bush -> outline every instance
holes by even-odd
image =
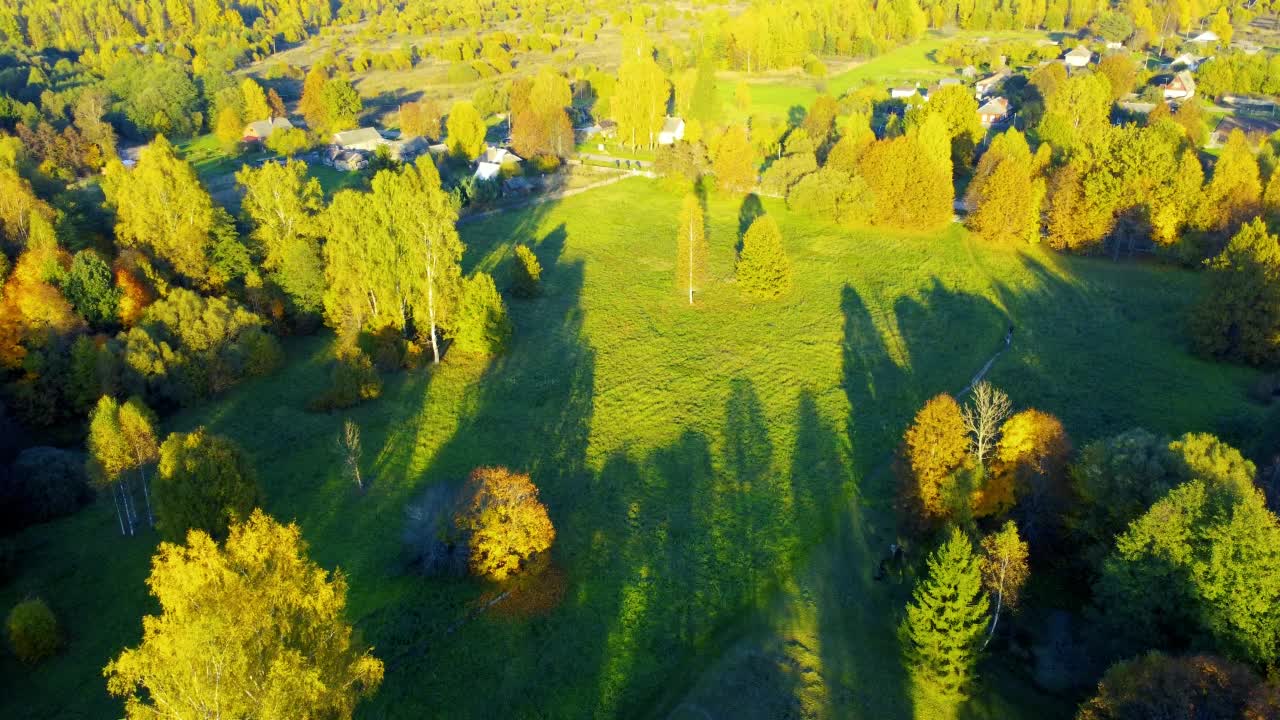
[[[500,353],[504,348],[512,330],[504,305],[491,276],[486,273],[480,272],[464,280],[461,297],[455,321],[450,333],[457,352],[468,355],[491,356]]]
[[[362,335],[359,342],[360,349],[369,357],[375,369],[380,372],[392,372],[406,367],[408,342],[404,339],[400,331],[393,327],[387,327],[375,332]]]
[[[547,174],[555,172],[560,168],[561,162],[559,157],[549,154],[540,154],[534,156],[530,161],[530,166],[539,174]]]
[[[454,84],[459,84],[473,82],[480,79],[481,75],[471,64],[460,62],[456,62],[451,65],[447,72],[447,82]]]
[[[332,369],[330,388],[309,403],[309,409],[313,411],[327,411],[352,407],[365,400],[379,397],[382,389],[382,382],[368,356],[362,351],[356,349],[341,352]]]
[[[0,476],[0,522],[5,527],[16,529],[32,524],[44,522],[75,512],[91,499],[83,454],[50,447],[32,447],[19,454],[6,478]]]
[[[512,292],[518,297],[529,298],[535,297],[540,293],[542,268],[536,256],[527,245],[516,245]]]
[[[55,654],[61,642],[60,635],[56,618],[43,600],[36,598],[20,603],[12,609],[7,618],[7,626],[9,641],[15,655],[25,664],[35,664]]]

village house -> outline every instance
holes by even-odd
[[[486,145],[484,150],[478,160],[480,162],[494,164],[500,166],[506,163],[520,163],[524,160],[511,151],[505,148]]]
[[[982,100],[990,95],[993,95],[1010,75],[1008,71],[1002,70],[996,73],[976,82],[974,86],[976,99]]]
[[[919,93],[919,86],[904,86],[902,87],[895,87],[890,89],[890,97],[894,99],[908,99],[917,96]]]
[[[356,151],[372,153],[380,146],[388,142],[376,129],[366,127],[334,133],[331,144],[343,151]]]
[[[265,142],[275,131],[283,129],[293,129],[294,125],[286,118],[269,118],[264,120],[253,122],[245,126],[242,135],[242,141],[246,143],[258,143]]]
[[[978,115],[982,125],[985,128],[989,128],[1005,121],[1009,113],[1009,103],[1006,98],[997,96],[990,99],[978,109]]]
[[[1217,44],[1221,38],[1213,31],[1205,31],[1193,37],[1188,40],[1192,43],[1203,45],[1208,44]]]
[[[1173,78],[1162,86],[1163,96],[1166,100],[1185,100],[1194,97],[1196,86],[1194,78],[1191,72],[1187,70],[1181,70],[1174,74]]]
[[[474,172],[474,178],[479,181],[488,181],[497,178],[501,173],[501,164],[484,161],[479,161]]]
[[[1064,64],[1069,68],[1083,68],[1089,65],[1093,57],[1093,53],[1085,46],[1079,45],[1064,55],[1063,60]]]
[[[1177,68],[1180,66],[1188,70],[1196,71],[1204,59],[1196,55],[1189,53],[1182,53],[1173,59],[1170,64],[1170,67]]]
[[[663,126],[658,135],[657,140],[658,144],[663,145],[671,145],[680,140],[683,139],[685,131],[685,121],[681,118],[668,116],[665,121]]]

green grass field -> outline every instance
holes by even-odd
[[[324,386],[325,337],[291,341],[287,368],[168,421],[170,431],[204,424],[243,443],[259,469],[269,513],[301,524],[316,561],[350,574],[350,618],[388,666],[384,687],[358,713],[361,718],[624,717],[712,717],[937,718],[941,711],[908,687],[893,635],[910,583],[873,583],[874,564],[894,533],[886,460],[914,411],[931,394],[962,389],[1015,324],[1015,340],[990,375],[1021,408],[1033,406],[1061,415],[1077,443],[1139,424],[1161,431],[1211,430],[1243,444],[1262,413],[1243,399],[1253,372],[1201,362],[1186,354],[1180,321],[1201,280],[1188,271],[990,248],[955,225],[929,234],[842,230],[764,203],[780,220],[795,270],[795,290],[777,303],[743,301],[731,281],[742,202],[716,197],[709,205],[712,281],[693,308],[673,288],[674,223],[681,199],[637,178],[571,198],[465,224],[466,267],[491,271],[505,284],[514,242],[531,242],[545,269],[545,295],[509,304],[516,331],[509,353],[488,365],[446,361],[439,369],[390,377],[382,398],[349,413],[363,428],[370,489],[362,496],[342,480],[332,444],[344,416],[307,414],[302,408]],[[32,593],[44,596],[66,625],[70,642],[62,655],[31,671],[0,655],[0,717],[53,719],[118,717],[121,705],[106,696],[100,668],[123,646],[139,641],[141,614],[155,610],[144,585],[155,537],[121,539],[107,499],[72,517],[20,535],[24,573],[0,591],[0,609]],[[549,567],[516,583],[508,598],[479,613],[500,588],[470,580],[426,578],[404,573],[400,545],[406,506],[433,483],[456,483],[485,463],[530,471],[559,530]],[[1050,719],[1069,716],[1075,699],[1040,696],[1021,671],[996,660],[962,717]]]

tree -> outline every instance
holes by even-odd
[[[508,341],[511,333],[511,326],[501,297],[491,276],[483,272],[478,272],[463,281],[455,318],[452,322],[451,335],[458,353],[487,357],[501,353]]]
[[[618,135],[630,148],[654,146],[665,118],[670,91],[662,71],[651,57],[646,55],[625,60],[619,69],[617,87],[609,106],[614,119],[618,124]]]
[[[1001,428],[1011,412],[1011,404],[1007,395],[985,381],[981,381],[972,389],[972,403],[965,406],[961,411],[965,427],[970,436],[971,450],[978,464],[984,466],[989,452],[994,447]]]
[[[1075,720],[1161,720],[1165,718],[1246,718],[1254,720],[1243,713],[1251,691],[1260,684],[1247,667],[1215,656],[1199,655],[1177,657],[1152,652],[1114,665],[1102,677],[1095,696],[1082,705]]]
[[[56,618],[45,602],[38,597],[18,603],[8,614],[6,624],[10,646],[19,660],[28,665],[34,665],[56,653],[62,641]]]
[[[405,137],[424,137],[435,139],[440,138],[442,125],[441,118],[442,113],[437,103],[429,99],[416,102],[405,103],[400,106],[400,129]]]
[[[171,433],[160,447],[159,481],[156,487],[156,513],[159,520],[158,527],[165,538],[172,541],[187,535],[188,531],[197,531],[217,537],[225,536],[230,526],[248,516],[261,501],[255,473],[245,453],[230,439],[198,428],[192,433]]]
[[[1205,224],[1213,229],[1231,232],[1259,212],[1262,189],[1259,169],[1253,150],[1243,132],[1238,128],[1231,132],[1214,167],[1213,174],[1206,188],[1206,203],[1202,206],[1209,214],[1205,219]]]
[[[231,525],[225,546],[219,547],[207,533],[193,529],[184,545],[162,543],[154,557],[148,586],[160,605],[160,614],[144,617],[142,644],[125,650],[104,669],[110,694],[126,698],[126,718],[137,720],[175,713],[203,717],[243,717],[272,718],[321,717],[350,720],[359,699],[373,695],[383,679],[383,663],[353,642],[353,628],[344,618],[348,582],[342,572],[327,572],[309,560],[297,525],[280,525],[258,509],[245,523]]]
[[[1013,521],[1007,521],[1001,529],[988,535],[981,540],[982,554],[980,563],[984,588],[996,599],[989,632],[981,647],[985,649],[994,635],[1002,608],[1007,605],[1012,611],[1019,605],[1021,590],[1029,575],[1027,543],[1020,537],[1017,526]]]
[[[831,135],[835,128],[835,122],[839,109],[835,98],[828,94],[822,94],[815,99],[805,115],[801,126],[814,144],[816,150],[820,151],[828,144]]]
[[[212,257],[219,229],[225,222],[225,213],[220,213],[189,163],[179,158],[171,144],[161,136],[142,151],[136,166],[131,171],[115,160],[107,165],[102,184],[107,201],[116,211],[115,235],[121,246],[140,248],[172,266],[175,271],[196,282],[214,284],[217,280],[212,267]]]
[[[728,128],[720,138],[714,149],[712,168],[718,185],[723,189],[743,193],[748,192],[756,185],[758,162],[744,127],[734,125]]]
[[[973,676],[980,649],[979,645],[987,620],[989,603],[984,593],[981,570],[970,540],[957,528],[953,528],[945,541],[927,560],[927,574],[916,586],[900,630],[906,656],[918,681],[936,688],[948,696],[962,696]]]
[[[446,141],[451,153],[473,162],[480,155],[484,148],[487,128],[483,120],[470,102],[458,101],[452,107],[448,116]]]
[[[321,63],[315,63],[310,69],[305,77],[301,96],[297,110],[304,116],[309,127],[318,132],[325,127],[328,120],[328,107],[324,97],[325,89],[329,81],[329,72]]]
[[[358,93],[347,79],[339,77],[329,79],[324,85],[321,95],[321,100],[324,110],[324,122],[319,127],[330,133],[341,131],[356,127],[359,116],[363,109],[362,102]]]
[[[465,502],[455,518],[457,528],[467,534],[470,553],[469,565],[473,573],[500,581],[517,571],[531,557],[550,548],[555,538],[556,532],[545,507],[538,498],[538,490],[527,474],[515,472],[499,467],[486,467],[475,470],[469,478],[465,491]]]
[[[677,286],[686,291],[690,306],[694,301],[694,291],[702,286],[706,279],[707,247],[701,198],[695,193],[690,193],[685,196],[679,218],[677,232],[677,262],[676,266]]]
[[[1082,73],[1069,77],[1052,95],[1046,96],[1044,117],[1040,121],[1039,138],[1054,148],[1055,157],[1059,154],[1070,157],[1103,140],[1110,125],[1110,117],[1112,86],[1104,75],[1093,73]]]
[[[535,297],[540,293],[542,268],[536,256],[530,247],[524,244],[518,244],[515,249],[515,254],[513,292],[518,297],[530,298]]]
[[[359,490],[363,492],[364,485],[360,467],[360,462],[362,453],[361,444],[361,435],[359,425],[349,418],[345,420],[337,440],[337,445],[342,457],[344,472],[356,485]]]
[[[972,209],[966,220],[970,228],[989,240],[1006,244],[1038,242],[1040,236],[1041,208],[1046,191],[1044,179],[1040,177],[1040,167],[1021,133],[1013,128],[996,137],[980,161],[975,175],[969,186],[965,203]]]
[[[697,65],[696,76],[688,112],[689,118],[696,120],[708,126],[713,126],[719,123],[722,115],[721,102],[715,75],[716,70],[714,58],[708,53],[704,53],[700,58]]]
[[[928,520],[943,518],[951,514],[954,503],[954,476],[963,466],[968,455],[969,440],[960,406],[951,395],[943,393],[931,399],[918,411],[903,437],[904,470],[902,474],[903,494],[907,503]]]
[[[244,102],[244,110],[243,115],[251,122],[268,119],[274,116],[266,95],[260,85],[252,78],[246,77],[240,87]]]
[[[324,288],[324,269],[319,240],[321,230],[319,216],[323,206],[323,193],[317,180],[309,176],[306,164],[299,161],[290,161],[284,164],[266,163],[256,168],[246,166],[236,173],[236,182],[245,190],[240,209],[252,228],[251,238],[255,254],[262,258],[262,265],[290,299],[297,311],[305,313],[319,312],[322,306]]]
[[[1035,409],[1028,409],[1015,414],[1003,424],[975,515],[988,516],[1013,508],[1022,532],[1033,547],[1044,549],[1061,538],[1065,514],[1071,500],[1068,483],[1067,470],[1073,447],[1061,421],[1052,415]]]
[[[753,221],[743,237],[741,250],[738,257],[736,268],[737,282],[744,293],[759,299],[774,299],[790,291],[792,283],[792,268],[783,246],[781,232],[771,216],[761,215]]]
[[[958,85],[944,87],[931,94],[927,103],[913,107],[908,113],[907,122],[909,128],[922,129],[930,117],[937,117],[945,130],[946,155],[952,164],[959,166],[968,166],[975,147],[985,133],[978,115],[978,104],[969,88]]]
[[[113,274],[110,267],[97,252],[90,248],[76,253],[62,286],[63,293],[79,314],[92,324],[99,327],[116,323],[121,292],[114,284]]]
[[[238,149],[244,134],[244,123],[240,115],[234,107],[227,106],[221,109],[217,116],[214,131],[215,136],[224,152],[235,153]]]
[[[1128,53],[1121,52],[1108,55],[1102,58],[1098,65],[1098,72],[1105,77],[1110,86],[1112,102],[1116,101],[1132,92],[1137,82],[1138,69]]]
[[[1160,647],[1180,647],[1206,637],[1231,657],[1260,665],[1272,664],[1280,655],[1280,520],[1267,509],[1261,491],[1251,486],[1245,489],[1195,479],[1174,488],[1120,534],[1095,587],[1095,603],[1100,617],[1099,628],[1111,649],[1120,655]]]
[[[311,147],[311,140],[304,130],[297,128],[286,128],[273,131],[265,141],[265,145],[268,150],[286,158],[291,158]]]
[[[1220,254],[1209,263],[1208,281],[1192,316],[1191,332],[1196,349],[1207,355],[1262,365],[1271,364],[1280,359],[1280,239],[1269,233],[1262,219],[1254,219],[1239,230]]]
[[[935,226],[952,218],[954,192],[949,163],[940,163],[917,138],[903,136],[874,142],[862,156],[858,173],[874,191],[874,208],[871,219],[874,224],[907,229],[921,229]]]
[[[1217,35],[1219,45],[1225,47],[1230,45],[1233,34],[1233,27],[1226,7],[1220,7],[1214,16],[1210,27],[1211,31]]]
[[[120,404],[113,397],[103,396],[97,403],[90,416],[87,444],[89,455],[87,470],[92,483],[100,489],[111,488],[122,535],[133,535],[136,531],[136,512],[133,507],[133,494],[124,473],[139,467],[135,460],[136,456],[120,419]]]

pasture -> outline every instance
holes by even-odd
[[[875,564],[895,535],[888,461],[905,425],[927,397],[962,389],[1014,326],[1014,341],[989,375],[1021,408],[1036,407],[1060,415],[1077,444],[1136,425],[1170,433],[1207,429],[1247,448],[1263,412],[1243,400],[1254,372],[1200,361],[1187,353],[1180,323],[1203,278],[1185,270],[991,247],[955,225],[920,234],[838,228],[766,200],[762,208],[780,219],[796,287],[779,302],[743,301],[733,283],[734,247],[744,220],[759,209],[737,197],[713,196],[708,206],[711,281],[691,308],[674,287],[674,231],[680,200],[654,181],[631,179],[562,201],[495,215],[462,225],[466,270],[486,269],[506,286],[514,243],[531,243],[545,269],[542,297],[508,301],[516,335],[507,354],[485,365],[447,360],[438,368],[389,376],[382,397],[345,414],[309,414],[305,404],[326,385],[326,336],[292,340],[286,368],[168,420],[166,431],[205,425],[242,443],[256,463],[270,514],[300,523],[314,559],[350,578],[349,617],[388,668],[381,692],[357,711],[361,718],[622,717],[726,717],[935,718],[936,708],[908,688],[894,633],[911,581],[873,582]],[[0,718],[95,718],[119,716],[120,704],[107,696],[100,670],[121,647],[139,641],[142,615],[155,610],[144,583],[156,537],[120,538],[109,499],[18,536],[24,574],[0,590],[0,607],[39,593],[65,623],[69,641],[64,652],[33,672],[0,655]],[[407,508],[433,483],[459,483],[473,467],[498,464],[531,472],[559,533],[546,565],[502,588],[474,580],[420,577],[404,568],[401,537]],[[968,719],[1069,717],[1075,699],[1043,696],[997,658],[982,670],[987,681],[964,710]],[[333,444],[348,415],[363,427],[369,489],[362,495],[342,479]]]

